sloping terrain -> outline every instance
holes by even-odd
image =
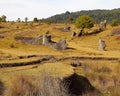
[[[46,70],[51,73],[52,73],[53,76],[56,76],[61,78],[69,76],[74,73],[78,74],[79,76],[83,76],[87,78],[94,87],[100,90],[103,94],[109,93],[108,96],[115,96],[114,93],[114,89],[117,89],[119,91],[119,83],[120,79],[119,76],[120,70],[119,72],[120,64],[120,41],[119,36],[113,36],[113,29],[115,28],[119,28],[120,26],[114,28],[108,25],[106,30],[100,33],[79,37],[71,37],[73,31],[78,32],[79,32],[79,28],[77,30],[73,24],[65,25],[67,24],[53,24],[49,25],[42,23],[44,24],[33,23],[33,25],[32,26],[29,22],[27,25],[23,23],[2,23],[3,28],[0,28],[0,34],[3,38],[0,38],[0,78],[4,83],[6,87],[7,86],[11,85],[9,80],[15,76],[20,75],[24,75],[37,76],[43,71],[41,70]],[[52,40],[56,42],[57,41],[61,39],[66,39],[66,40],[68,44],[68,49],[60,51],[52,49],[52,48],[42,45],[35,45],[24,43],[26,42],[16,41],[15,38],[16,36],[23,37],[34,38],[38,36],[44,35],[47,31],[52,36]],[[105,51],[102,51],[98,50],[98,42],[99,38],[102,38],[105,42],[107,46]],[[71,28],[70,32],[64,32],[60,30],[66,26],[70,26]],[[80,62],[82,66],[72,67],[71,64],[75,62]],[[87,30],[90,31],[99,27],[97,24],[93,29]]]

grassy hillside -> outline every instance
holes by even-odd
[[[120,41],[119,36],[113,36],[112,33],[113,33],[113,29],[119,28],[120,26],[114,27],[109,26],[111,25],[107,25],[107,29],[101,33],[90,35],[79,37],[75,37],[71,38],[72,33],[73,31],[78,32],[79,32],[79,28],[78,30],[73,24],[53,24],[49,25],[42,23],[41,24],[35,23],[31,24],[31,23],[26,24],[24,23],[12,23],[8,22],[10,23],[1,23],[0,25],[4,27],[0,29],[0,36],[4,36],[4,38],[0,38],[0,67],[3,64],[15,64],[14,68],[13,66],[7,66],[3,68],[1,67],[0,70],[0,78],[8,88],[11,84],[10,80],[16,76],[21,75],[26,75],[34,77],[39,76],[40,73],[44,70],[49,73],[50,72],[53,76],[63,78],[72,74],[75,72],[78,74],[88,78],[92,85],[94,86],[102,92],[106,96],[118,96],[120,95],[119,88],[119,84],[118,84],[120,80],[119,76],[120,70],[119,72],[120,64]],[[66,39],[69,48],[66,50],[59,51],[43,45],[34,45],[19,41],[16,41],[15,38],[16,36],[23,37],[29,37],[33,38],[44,34],[49,31],[52,37],[52,40],[56,42],[61,39]],[[106,42],[107,48],[106,46],[106,51],[102,51],[98,50],[98,42],[99,38],[101,38]],[[69,26],[71,27],[71,31],[69,32],[65,32],[61,31],[65,26]],[[76,67],[72,67],[70,64],[74,62],[81,62],[81,66]],[[95,25],[95,27],[85,31],[91,31],[99,27],[98,25]],[[25,67],[24,64],[28,64]],[[35,64],[30,62],[34,62],[35,61]],[[41,61],[39,62],[36,63],[36,61]],[[19,66],[15,66],[18,64],[19,64]],[[109,94],[106,93],[108,92]]]

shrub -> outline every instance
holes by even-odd
[[[19,26],[16,26],[16,29],[19,29]]]
[[[117,20],[113,20],[111,24],[112,27],[117,26],[119,25],[119,21]]]
[[[36,16],[33,20],[33,22],[37,23],[38,21],[37,17]]]
[[[9,48],[17,48],[17,46],[15,46],[12,42],[9,46],[11,47]]]
[[[94,26],[94,22],[92,18],[87,15],[83,15],[79,17],[78,17],[75,22],[75,26],[78,28],[84,29],[82,28],[92,28]]]

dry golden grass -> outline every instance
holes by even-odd
[[[12,84],[5,90],[4,96],[19,96],[17,95],[24,96],[70,96],[68,92],[67,86],[65,86],[66,84],[64,83],[58,78],[51,77],[51,75],[45,71],[44,72],[40,72],[42,73],[38,76],[34,78],[33,78],[30,76],[20,75],[22,76],[17,76],[12,80],[11,81]]]
[[[2,25],[6,27],[0,30],[0,33],[8,37],[4,39],[0,39],[0,43],[1,47],[0,50],[4,51],[6,53],[23,55],[32,54],[38,54],[42,55],[47,54],[57,54],[62,55],[66,54],[71,55],[78,55],[91,56],[113,57],[120,57],[120,52],[119,54],[120,49],[120,45],[117,40],[114,39],[117,37],[111,36],[113,28],[109,26],[106,28],[108,29],[98,34],[94,35],[81,37],[77,38],[77,37],[72,40],[71,39],[71,33],[73,31],[74,31],[78,32],[79,30],[75,28],[76,27],[72,24],[69,24],[70,27],[71,25],[71,32],[66,32],[62,32],[58,29],[63,28],[68,25],[62,24],[51,24],[53,25],[41,24],[40,25],[35,23],[34,23],[32,27],[30,27],[30,24],[26,25],[23,23],[18,23],[12,24],[8,23]],[[72,49],[66,50],[68,51],[61,52],[53,50],[53,49],[42,46],[35,46],[22,43],[18,42],[17,43],[14,39],[14,36],[17,35],[28,37],[34,37],[45,34],[48,30],[51,35],[52,35],[52,40],[57,41],[60,39],[65,38],[66,38],[70,48],[74,48],[74,50]],[[100,37],[104,39],[102,40],[105,40],[107,47],[105,52],[102,52],[98,50],[98,40]],[[16,47],[14,48],[10,48],[11,43],[12,44]],[[93,29],[94,29],[98,28],[97,24]],[[16,26],[19,26],[18,30],[17,28],[16,30]],[[2,30],[6,30],[7,32],[3,33],[5,32]],[[11,31],[11,32],[8,31],[12,30]]]
[[[118,71],[120,67],[120,62],[114,61],[109,61],[99,60],[101,61],[95,60],[97,61],[93,60],[90,60],[86,61],[81,61],[83,62],[83,66],[82,67],[78,67],[76,70],[77,73],[86,77],[90,80],[91,84],[100,90],[101,92],[107,94],[104,96],[114,96],[116,95],[112,95],[110,94],[115,94],[114,90],[114,89],[119,88],[119,84],[118,84],[120,80],[119,76],[120,72]],[[117,92],[116,94],[120,94],[116,91]],[[109,92],[108,93],[108,94],[105,93]]]
[[[119,41],[115,39],[118,37],[112,36],[111,36],[113,28],[111,26],[107,26],[106,30],[98,34],[94,35],[80,37],[76,37],[71,40],[71,35],[72,31],[79,32],[79,28],[77,30],[73,24],[68,24],[72,27],[70,32],[61,32],[60,29],[68,25],[64,24],[53,24],[49,25],[45,24],[39,24],[35,23],[31,26],[29,22],[26,26],[24,23],[3,23],[1,24],[5,27],[0,29],[0,34],[4,35],[7,38],[0,38],[0,58],[5,58],[3,59],[12,58],[18,58],[18,56],[39,55],[51,55],[58,56],[61,58],[76,56],[81,57],[92,57],[113,58],[120,58],[120,43],[117,42]],[[82,67],[78,67],[76,70],[77,73],[84,76],[87,76],[92,84],[99,89],[103,91],[103,89],[108,90],[110,86],[115,86],[116,83],[117,85],[119,80],[120,80],[119,76],[120,70],[119,72],[120,65],[119,67],[120,62],[116,61],[104,61],[106,60],[97,61],[85,60],[87,61],[82,61],[84,66]],[[4,82],[6,86],[9,86],[10,84],[9,80],[15,76],[23,74],[32,76],[36,76],[44,70],[46,70],[51,73],[52,73],[53,76],[63,77],[69,75],[73,73],[73,68],[70,66],[71,60],[64,62],[53,63],[49,63],[42,65],[39,66],[35,68],[33,66],[35,65],[19,67],[5,68],[1,68],[0,71],[0,76],[1,78]],[[28,37],[36,37],[36,36],[45,34],[48,30],[51,35],[52,35],[52,40],[57,41],[64,38],[66,39],[70,49],[68,49],[64,51],[60,51],[54,50],[51,48],[41,45],[31,45],[15,41],[14,38],[17,35]],[[98,41],[100,37],[104,40],[105,40],[107,46],[106,51],[102,51],[98,50]],[[18,60],[20,59],[12,60],[13,61],[7,60],[0,60],[0,62],[4,62],[2,63],[9,62],[13,63],[16,62],[23,62],[32,61],[37,59],[39,58],[33,57],[33,58]],[[92,29],[90,31],[99,27],[97,25]],[[106,84],[105,80],[110,80]],[[12,49],[11,45],[15,45]],[[109,73],[110,69],[111,70],[113,71]],[[106,70],[108,71],[106,73],[105,69]],[[105,85],[104,87],[104,83],[105,81]]]
[[[38,65],[34,65],[28,66],[18,67],[4,68],[0,69],[0,73],[1,79],[6,83],[4,84],[8,85],[10,84],[9,80],[14,77],[18,75],[24,75],[33,76],[37,76],[42,72],[44,71],[51,74],[53,76],[62,78],[69,75],[73,74],[73,72],[74,72],[72,67],[69,65],[65,63],[45,63],[47,64]],[[37,66],[35,69],[34,66]]]

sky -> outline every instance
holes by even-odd
[[[102,9],[109,9],[120,8],[120,0],[0,0],[0,16],[4,15],[3,14],[7,16],[7,20],[11,21],[13,20],[17,20],[17,18],[21,18],[21,20],[24,20],[25,17],[28,17],[29,20],[33,20],[34,17],[36,17],[40,19],[42,18],[46,18],[57,14],[63,13],[67,11],[74,12],[84,10]]]

